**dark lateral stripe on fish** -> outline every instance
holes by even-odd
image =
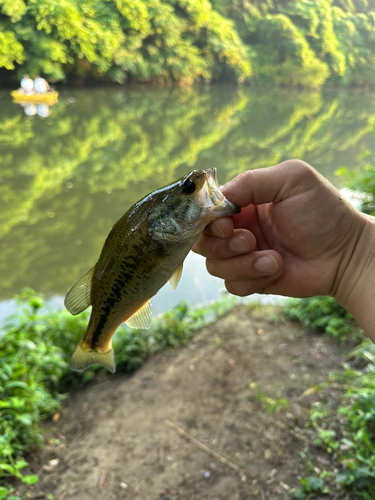
[[[123,281],[120,277],[116,278],[111,291],[111,295],[107,297],[104,303],[101,308],[100,318],[92,335],[91,346],[94,349],[98,342],[101,335],[103,329],[106,323],[111,311],[115,306],[121,300],[124,287],[130,282],[133,277],[133,273],[128,273]],[[124,276],[121,274],[121,278]]]
[[[121,297],[125,288],[131,281],[134,275],[129,273],[125,276],[121,275],[117,277],[116,277],[112,285],[111,291],[111,295],[115,300],[119,300]]]
[[[101,311],[100,318],[92,335],[91,343],[90,348],[91,346],[91,349],[95,350],[97,346],[103,329],[106,324],[108,316],[112,308],[107,302],[106,304],[102,306]]]
[[[128,258],[120,263],[120,273],[114,280],[111,290],[111,294],[106,298],[104,303],[101,308],[99,320],[92,334],[90,345],[91,349],[95,349],[99,342],[100,337],[105,326],[109,315],[112,309],[115,307],[116,303],[120,302],[127,285],[132,281],[136,272],[137,260],[131,256],[128,256]]]
[[[113,308],[118,301],[118,298],[110,296],[110,297],[107,298],[105,304],[110,306],[110,308]]]

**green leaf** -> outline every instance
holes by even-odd
[[[0,500],[2,500],[6,498],[9,492],[9,490],[7,488],[3,487],[0,486]]]
[[[307,497],[308,493],[306,492],[305,488],[301,488],[293,490],[293,497],[298,500],[303,500]]]
[[[27,383],[20,381],[10,381],[5,384],[5,390],[8,390],[18,388],[26,390],[28,389],[28,387]]]
[[[316,492],[320,491],[324,484],[324,482],[321,478],[310,476],[307,477],[301,480],[301,483],[305,486],[308,492]]]
[[[24,414],[18,414],[16,417],[16,421],[20,422],[25,425],[28,426],[32,425],[32,420],[33,422],[32,415],[27,413],[22,413]]]
[[[335,172],[335,175],[338,176],[345,176],[348,172],[348,168],[346,167],[340,167],[342,168],[338,168]]]
[[[20,479],[22,479],[23,476],[22,475],[18,470],[17,468],[9,464],[4,463],[0,463],[0,470],[3,470]]]
[[[15,466],[18,470],[19,470],[27,466],[28,464],[29,463],[25,461],[27,460],[20,459],[16,461]]]
[[[336,477],[336,482],[342,485],[348,486],[354,482],[354,476],[350,471],[346,470],[339,472]]]
[[[36,475],[25,475],[27,476],[23,476],[22,481],[23,482],[30,485],[33,484],[34,484],[39,481],[39,477]]]

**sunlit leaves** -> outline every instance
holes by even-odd
[[[66,77],[83,80],[108,78],[121,83],[128,79],[139,81],[192,83],[213,80],[252,81],[313,87],[319,87],[328,82],[341,83],[345,85],[375,83],[375,7],[372,1],[318,0],[280,1],[196,0],[32,0],[26,4],[21,0],[0,0],[0,9],[4,15],[0,22],[0,66],[13,71],[17,64],[24,64],[18,73],[27,72],[34,76],[39,72],[51,80],[60,80]]]
[[[326,63],[320,60],[311,48],[304,35],[301,29],[295,25],[287,15],[279,13],[280,14],[268,14],[264,20],[260,21],[259,26],[259,40],[261,43],[257,52],[257,62],[256,71],[259,79],[268,79],[273,78],[274,82],[278,84],[300,84],[308,86],[319,86],[323,84],[329,75],[329,69]],[[268,50],[262,50],[263,45]]]
[[[11,70],[15,68],[15,63],[21,64],[24,60],[24,55],[22,46],[17,40],[14,34],[10,31],[3,31],[0,24],[0,68],[5,67],[6,69]]]
[[[246,50],[237,33],[233,23],[216,12],[208,0],[181,0],[177,2],[165,0],[83,0],[30,0],[26,6],[19,0],[13,5],[7,0],[3,0],[3,12],[10,18],[0,22],[7,30],[13,23],[15,37],[4,40],[4,54],[0,62],[8,69],[15,69],[15,63],[25,62],[22,71],[34,75],[41,73],[50,79],[61,80],[69,73],[81,77],[100,78],[100,73],[104,73],[114,80],[121,82],[130,77],[142,81],[154,81],[191,83],[202,78],[211,79],[221,67],[229,67],[233,78],[243,79],[250,74],[250,66]]]
[[[0,0],[0,12],[7,16],[9,16],[12,22],[16,22],[20,20],[26,11],[26,6],[24,0]]]
[[[251,48],[250,57],[253,71],[251,77],[254,80],[280,84],[290,84],[317,87],[327,82],[332,82],[347,85],[360,84],[358,85],[375,84],[374,10],[375,5],[373,1],[332,0],[267,1],[255,0],[248,2],[212,0],[214,7],[225,16],[234,20],[237,31],[244,42]]]
[[[29,13],[34,16],[37,23],[37,29],[49,34],[63,42],[71,49],[71,53],[81,58],[85,57],[89,61],[97,64],[100,70],[104,71],[109,69],[114,55],[124,38],[124,34],[121,30],[119,20],[115,13],[104,3],[98,7],[89,0],[77,3],[67,0],[62,0],[58,2],[51,0],[29,0]]]
[[[124,18],[124,28],[128,22],[128,28],[135,30],[142,34],[148,34],[150,30],[150,13],[149,15],[147,4],[138,0],[115,0],[116,5],[118,10]]]

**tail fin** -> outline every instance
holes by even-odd
[[[83,371],[90,367],[90,366],[94,364],[98,364],[109,370],[110,372],[114,373],[116,368],[113,348],[111,348],[106,352],[101,352],[89,350],[85,350],[80,341],[70,361],[70,368],[74,371]]]

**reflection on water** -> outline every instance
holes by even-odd
[[[43,119],[31,118],[4,93],[0,96],[0,270],[1,281],[0,299],[7,300],[26,286],[53,295],[64,295],[74,281],[96,262],[105,238],[114,222],[136,201],[149,192],[174,180],[193,168],[218,167],[219,181],[224,182],[243,170],[271,165],[291,157],[301,158],[309,162],[330,180],[334,181],[334,170],[341,165],[357,166],[360,153],[375,144],[370,132],[375,122],[375,94],[362,95],[356,92],[300,92],[288,90],[262,90],[215,87],[204,89],[142,89],[136,88],[80,90],[62,91],[52,113]],[[181,296],[187,297],[187,290],[197,290],[188,279],[202,279],[206,274],[203,261],[199,261],[200,269],[185,274],[179,286]]]
[[[54,103],[44,102],[38,102],[38,96],[35,97],[35,100],[33,100],[33,96],[29,96],[29,100],[21,100],[24,98],[18,96],[12,101],[17,104],[23,108],[25,114],[30,117],[37,116],[44,118],[48,117],[51,113]],[[57,96],[54,101],[57,102]]]
[[[24,109],[25,114],[28,116],[33,116],[37,115],[43,118],[45,118],[49,116],[51,112],[51,110],[48,104],[44,104],[24,103],[20,103],[20,104]]]

